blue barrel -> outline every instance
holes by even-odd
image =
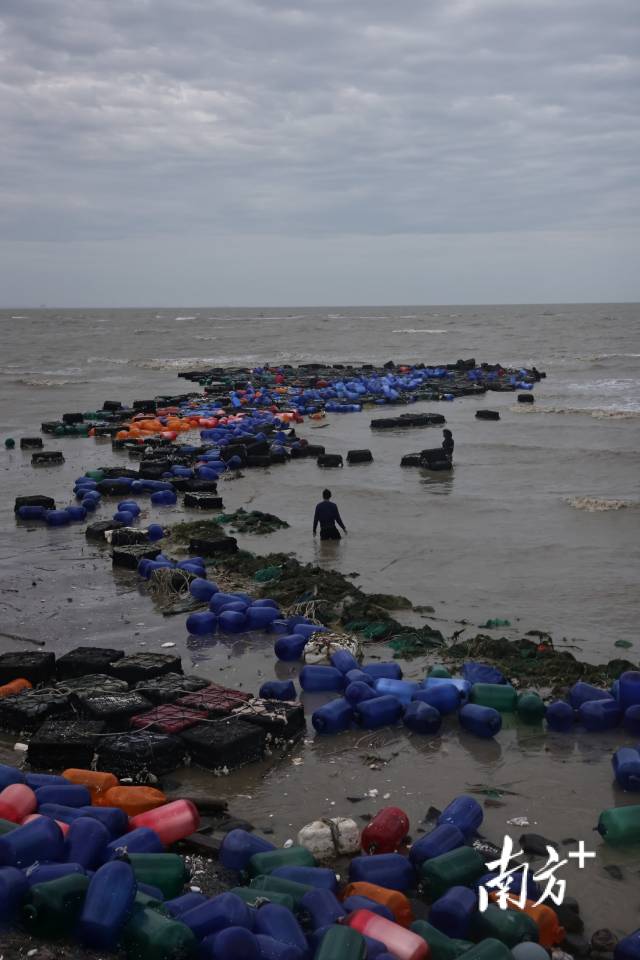
[[[219,855],[220,861],[225,868],[241,872],[248,868],[251,857],[258,853],[268,852],[276,849],[275,845],[266,839],[242,829],[238,828],[227,833],[222,842]]]
[[[301,900],[301,905],[310,917],[312,928],[316,929],[337,922],[347,914],[345,910],[333,892],[327,889],[316,888],[304,895]]]
[[[40,787],[35,791],[39,806],[43,804],[58,804],[69,807],[77,808],[91,804],[91,795],[88,789],[84,785],[68,784],[57,784]]]
[[[86,875],[86,871],[84,867],[77,863],[70,863],[49,863],[35,864],[30,867],[26,873],[27,880],[29,887],[54,880],[67,875],[75,874]]]
[[[272,623],[280,617],[280,611],[270,606],[252,606],[247,609],[247,627],[251,630],[266,630],[270,627]]]
[[[429,705],[437,709],[440,714],[448,714],[457,711],[461,705],[460,692],[453,684],[446,685],[442,685],[429,688],[422,688],[415,692],[412,697],[413,701],[421,702]]]
[[[413,694],[420,688],[418,682],[391,679],[387,678],[375,679],[374,686],[375,690],[381,695],[390,695],[395,697],[404,704],[408,704],[411,700]]]
[[[16,512],[18,517],[23,520],[42,520],[46,519],[46,511],[45,507],[32,505],[21,505]]]
[[[465,845],[465,836],[459,828],[452,823],[446,822],[439,825],[412,844],[409,853],[409,858],[416,868],[426,860],[434,858]]]
[[[71,518],[67,510],[48,510],[45,515],[46,523],[50,526],[58,527],[66,525],[71,522]]]
[[[365,700],[377,699],[381,695],[371,686],[363,681],[358,680],[349,683],[345,691],[345,698],[354,706]]]
[[[453,686],[458,691],[460,703],[466,703],[469,699],[471,688],[471,684],[467,680],[459,678],[448,678],[429,676],[422,683],[423,688],[429,690],[438,687],[442,687]]]
[[[453,938],[466,939],[468,934],[472,919],[476,912],[478,899],[476,892],[467,887],[461,886],[453,886],[441,897],[432,904],[429,914],[429,922],[447,936]]]
[[[336,691],[341,692],[345,687],[345,679],[343,674],[335,668],[330,666],[314,665],[302,667],[299,677],[299,681],[303,690],[311,692],[323,692]]]
[[[259,598],[251,601],[251,606],[255,608],[269,607],[278,611],[279,613],[279,606],[278,602],[271,598]]]
[[[31,866],[34,862],[49,861],[60,861],[64,859],[64,842],[62,832],[55,822],[43,816],[15,829],[0,837],[0,865],[24,868]]]
[[[114,513],[113,518],[114,521],[128,526],[133,523],[134,519],[135,519],[134,514],[127,510],[119,510]]]
[[[307,639],[315,633],[322,632],[327,632],[327,628],[317,624],[297,623],[294,628],[294,632],[305,636]]]
[[[87,806],[73,812],[85,817],[93,818],[100,821],[108,830],[112,838],[119,837],[126,833],[129,823],[129,819],[126,813],[119,808],[113,807],[99,807]],[[55,815],[55,819],[63,819],[65,818]],[[54,816],[54,813],[48,813],[49,816]],[[65,822],[73,822],[71,821],[65,820]],[[60,808],[64,812],[64,808]],[[41,807],[41,812],[44,812]]]
[[[396,723],[403,714],[403,705],[398,699],[392,696],[382,696],[359,702],[355,708],[357,719],[361,726],[367,729],[376,729]]]
[[[223,610],[218,619],[218,625],[221,632],[232,634],[237,634],[242,632],[247,629],[247,617],[245,613],[235,610]]]
[[[290,944],[284,943],[264,934],[255,934],[260,951],[260,960],[301,960],[302,956],[300,950]]]
[[[619,677],[619,702],[622,710],[625,711],[631,706],[640,705],[640,672],[636,671],[626,671]]]
[[[112,951],[116,949],[123,928],[131,914],[137,890],[135,875],[130,864],[122,860],[117,860],[101,866],[92,877],[87,890],[77,929],[79,939],[85,946],[98,950]]]
[[[9,765],[0,764],[0,791],[4,789],[7,786],[14,783],[24,783],[26,778],[23,772]]]
[[[463,794],[455,798],[442,812],[438,818],[437,825],[452,824],[458,828],[468,840],[477,832],[483,820],[483,810],[477,800],[471,796]]]
[[[307,942],[303,932],[298,922],[292,913],[285,907],[269,902],[258,909],[255,921],[255,933],[265,935],[294,947],[301,951],[303,955],[307,955]]]
[[[24,777],[24,782],[34,791],[41,787],[53,785],[69,785],[71,782],[62,776],[49,774],[35,773],[27,773]]]
[[[74,808],[62,805],[45,803],[47,804],[39,804],[38,812],[51,819],[61,821],[65,823],[70,824],[81,816],[86,815],[82,812],[84,808]]]
[[[614,951],[614,960],[640,960],[640,928],[633,933],[617,942]]]
[[[227,593],[218,590],[211,598],[209,602],[209,608],[212,612],[219,613],[226,604],[232,602],[237,599],[236,597]]]
[[[175,505],[177,502],[177,494],[173,491],[164,489],[162,490],[158,490],[152,493],[150,499],[152,504],[158,506],[166,506]]]
[[[350,728],[354,720],[354,711],[351,703],[346,698],[338,698],[323,705],[312,714],[312,725],[319,734],[336,734]]]
[[[196,599],[208,603],[211,599],[219,590],[216,584],[208,580],[201,578],[196,578],[189,584],[189,590],[192,596]]]
[[[159,524],[152,523],[147,528],[147,534],[148,538],[151,542],[155,542],[163,538],[165,534],[164,528]]]
[[[163,901],[163,906],[174,918],[179,918],[188,911],[206,902],[207,898],[203,893],[191,892],[186,893],[167,901]]]
[[[640,750],[626,747],[622,747],[617,750],[612,759],[612,763],[615,777],[617,782],[624,790],[633,791],[640,791]]]
[[[105,848],[111,840],[111,836],[107,828],[98,820],[86,817],[80,817],[70,825],[65,840],[65,860],[70,863],[78,864],[87,869],[94,869],[103,862]]]
[[[350,670],[346,675],[346,682],[349,684],[356,682],[362,682],[373,688],[375,681],[371,676],[360,669],[355,670]]]
[[[9,923],[15,919],[24,899],[28,892],[29,886],[26,877],[22,871],[12,866],[0,867],[0,924]]]
[[[574,709],[578,709],[585,702],[609,699],[613,699],[612,695],[607,691],[584,682],[578,681],[569,689],[569,702]]]
[[[378,854],[354,857],[351,861],[349,867],[349,882],[366,882],[403,892],[413,887],[416,880],[412,864],[407,858],[397,853]]]
[[[200,945],[198,954],[199,960],[260,960],[260,947],[256,936],[249,930],[243,927],[232,926],[228,927],[206,937]]]
[[[583,702],[578,711],[578,719],[588,732],[598,732],[615,728],[619,725],[622,716],[620,706],[613,698],[609,700],[593,700]]]
[[[502,725],[502,719],[500,713],[492,708],[468,703],[461,708],[458,715],[460,725],[467,731],[479,737],[488,739],[500,732]]]
[[[253,920],[250,907],[239,897],[235,894],[228,892],[219,895],[183,913],[179,920],[190,928],[198,941],[227,927],[241,927],[247,929],[253,928]]]
[[[283,866],[275,868],[269,876],[277,877],[306,885],[329,890],[336,893],[338,888],[338,882],[336,876],[335,871],[328,868],[318,867],[292,866]]]
[[[79,505],[75,505],[67,507],[67,511],[72,521],[77,522],[81,522],[85,520],[87,515],[87,511],[85,507],[81,504]]]
[[[371,912],[383,917],[391,922],[395,922],[395,917],[392,911],[384,905],[372,900],[365,896],[353,895],[343,900],[343,907],[349,914],[361,909],[365,909]]]
[[[218,618],[216,614],[210,611],[194,612],[189,615],[186,621],[186,628],[189,634],[196,636],[214,634],[216,631],[218,623]]]
[[[139,516],[142,510],[135,500],[125,500],[118,503],[118,510],[125,510],[133,514],[134,518]]]
[[[406,707],[403,718],[404,725],[413,732],[424,735],[432,735],[438,733],[442,725],[442,718],[438,710],[434,707],[428,704],[418,701],[411,701]]]
[[[90,513],[96,510],[97,503],[94,499],[86,498],[81,499],[81,505],[85,510],[86,512]]]
[[[379,662],[363,665],[362,670],[374,680],[385,678],[398,680],[402,678],[402,671],[398,663],[394,661],[388,662]]]
[[[284,681],[267,681],[260,686],[259,693],[259,698],[272,699],[284,701],[295,701],[297,697],[295,686],[292,680]]]
[[[640,705],[631,706],[626,709],[623,720],[625,729],[634,736],[640,736]]]
[[[149,828],[139,827],[110,842],[106,847],[104,853],[104,860],[108,861],[126,854],[135,853],[164,853],[165,849],[157,834]]]
[[[346,675],[349,671],[359,669],[359,664],[355,657],[346,649],[338,649],[330,656],[331,665],[338,669],[342,673]]]
[[[552,730],[558,732],[567,732],[572,729],[575,721],[575,712],[572,706],[565,701],[559,700],[553,702],[547,706],[545,716],[547,726]]]

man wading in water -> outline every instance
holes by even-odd
[[[313,523],[313,535],[316,535],[318,524],[320,525],[320,540],[340,540],[341,536],[336,526],[336,522],[346,535],[347,531],[342,521],[337,505],[331,501],[331,490],[325,489],[322,494],[323,500],[316,505]]]

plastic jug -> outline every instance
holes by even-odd
[[[619,678],[618,696],[621,709],[625,711],[631,706],[640,705],[640,672],[636,671],[625,671]]]
[[[403,892],[415,886],[415,875],[411,862],[405,857],[396,853],[354,857],[349,864],[349,883],[364,882]]]
[[[422,735],[434,735],[439,732],[442,724],[442,718],[438,710],[434,707],[426,703],[416,700],[407,705],[404,713],[403,720],[404,725],[413,732]]]
[[[369,700],[361,701],[355,708],[357,719],[361,726],[367,729],[376,729],[396,723],[403,714],[403,704],[395,697],[386,695]]]
[[[301,927],[293,914],[285,908],[274,903],[270,903],[259,907],[255,920],[255,933],[265,935],[299,949],[303,954],[307,954],[307,942]]]
[[[502,729],[502,719],[500,713],[493,708],[472,703],[468,703],[461,708],[458,715],[459,723],[466,731],[479,737],[487,739],[495,736]]]
[[[259,697],[266,699],[274,699],[284,701],[295,701],[297,696],[294,684],[292,680],[286,681],[281,681],[271,680],[262,684],[259,690]]]
[[[566,932],[559,922],[557,914],[551,907],[544,903],[538,904],[533,900],[527,899],[522,908],[517,901],[509,904],[509,909],[526,914],[536,925],[538,933],[538,942],[544,947],[551,948],[563,942]],[[489,899],[499,904],[498,893],[491,893]]]
[[[597,828],[605,841],[612,844],[635,843],[640,841],[640,805],[633,805],[617,808],[610,808],[601,813]],[[0,838],[0,845],[2,840],[7,838]]]
[[[354,720],[354,713],[352,705],[347,698],[338,698],[324,704],[312,713],[312,725],[319,734],[337,734],[350,728]]]
[[[334,925],[327,930],[314,955],[314,960],[364,960],[367,956],[367,944],[362,934],[349,926],[340,926]]]
[[[62,832],[56,822],[46,817],[42,817],[16,829],[0,837],[0,866],[28,867],[36,861],[59,861],[64,859],[64,841]]]
[[[16,783],[25,783],[25,775],[18,769],[8,765],[0,764],[0,791],[4,790],[9,784]]]
[[[85,898],[78,926],[78,937],[85,946],[98,950],[115,950],[122,931],[131,914],[137,890],[137,883],[131,866],[123,861],[113,861],[99,868],[91,879]]]
[[[249,906],[256,907],[263,903],[270,902],[278,904],[293,912],[296,906],[296,902],[291,895],[272,890],[263,890],[258,888],[246,887],[234,887],[230,891],[245,901]],[[306,886],[304,892],[308,892]]]
[[[622,714],[618,701],[612,700],[587,701],[578,708],[578,721],[590,732],[598,732],[615,728],[621,722]]]
[[[90,881],[86,875],[73,873],[48,882],[33,885],[23,903],[21,916],[23,924],[29,933],[45,939],[53,939],[68,936],[75,928]]]
[[[92,804],[92,798],[88,789],[84,786],[76,784],[57,784],[37,788],[36,795],[38,804],[46,804],[50,803],[63,805],[68,807],[77,808]]]
[[[288,880],[317,888],[328,889],[335,893],[338,887],[338,881],[334,870],[327,868],[317,867],[289,866],[287,867],[279,867],[273,870],[270,876]]]
[[[87,872],[81,864],[69,862],[67,863],[35,863],[24,871],[29,887],[75,873],[86,875]]]
[[[504,910],[494,904],[489,904],[483,912],[477,912],[471,924],[474,939],[494,938],[500,941],[510,948],[522,942],[529,941],[538,942],[538,929],[536,923],[525,913],[510,909]]]
[[[0,699],[17,695],[22,692],[27,690],[32,689],[32,684],[27,680],[23,678],[19,678],[1,686],[0,687]]]
[[[468,795],[460,795],[447,805],[438,818],[437,825],[452,824],[458,828],[467,839],[473,836],[481,825],[483,820],[483,810],[476,799]]]
[[[24,818],[21,825],[25,825],[39,819],[46,815],[39,813],[34,813]],[[64,837],[66,837],[70,826],[62,821],[55,820],[58,825]]]
[[[189,869],[185,861],[180,855],[171,853],[128,853],[128,859],[134,872],[138,884],[150,884],[159,888],[166,899],[170,899],[179,895],[190,876]]]
[[[235,894],[226,892],[206,901],[181,915],[180,919],[193,933],[197,940],[201,940],[206,937],[228,927],[243,927],[247,929],[252,929],[253,925],[251,910],[247,903]]]
[[[411,904],[407,897],[402,893],[376,884],[365,882],[356,882],[347,884],[342,894],[344,902],[347,898],[361,896],[372,900],[390,910],[396,923],[408,927],[414,919]]]
[[[195,806],[190,800],[180,799],[131,818],[130,825],[133,830],[139,827],[153,829],[165,846],[169,846],[197,831],[200,824],[200,816]]]
[[[67,862],[79,864],[88,869],[94,869],[103,862],[104,852],[111,839],[109,832],[103,824],[92,818],[80,817],[69,826],[65,841],[65,858]]]
[[[431,899],[435,899],[443,894],[453,886],[468,886],[485,874],[485,863],[479,852],[467,846],[458,848],[434,858],[423,862],[420,868],[420,875]]]
[[[274,652],[277,658],[282,661],[287,662],[299,661],[302,657],[308,638],[299,634],[295,633],[283,636],[279,636],[274,645]]]
[[[409,832],[409,820],[405,812],[397,807],[387,807],[380,810],[365,827],[362,832],[361,841],[362,850],[370,854],[389,853],[396,852]]]
[[[47,786],[56,784],[61,785],[68,784],[68,781],[62,776],[38,773],[27,773],[25,776],[25,783],[34,791],[43,786]]]
[[[246,928],[240,927],[229,927],[205,938],[199,946],[199,960],[260,960],[260,948],[256,936]]]
[[[450,671],[443,665],[433,665],[428,672],[428,677],[445,678],[450,679],[451,675]]]
[[[249,860],[249,872],[251,876],[270,874],[275,868],[283,866],[305,866],[312,867],[317,865],[314,856],[304,847],[294,845],[290,847],[254,854]]]
[[[255,935],[260,951],[260,956],[261,960],[301,960],[302,956],[301,952],[296,948],[289,944],[283,943],[263,934],[257,934]]]
[[[27,816],[38,809],[38,801],[33,790],[24,783],[14,782],[4,788],[0,794],[0,818],[19,823]]]
[[[546,707],[546,722],[549,728],[557,732],[567,732],[572,729],[575,721],[575,712],[573,707],[565,701],[559,700],[553,702]]]
[[[385,678],[402,680],[402,671],[399,664],[393,660],[388,662],[379,662],[363,665],[361,668],[366,674],[374,680]]]
[[[640,705],[635,705],[627,708],[625,712],[623,720],[625,729],[634,736],[640,737]]]
[[[428,922],[423,920],[417,920],[411,926],[411,930],[426,941],[430,948],[431,960],[457,960],[473,946],[470,942],[458,939],[453,939],[447,936]]]
[[[0,867],[0,924],[7,923],[14,920],[24,899],[28,893],[29,887],[27,879],[24,873],[15,867]]]
[[[347,925],[364,935],[371,937],[384,943],[390,953],[399,960],[426,960],[430,955],[429,947],[421,937],[409,930],[368,911],[364,910],[356,912],[347,918]]]
[[[332,891],[319,888],[314,888],[302,897],[301,906],[309,916],[313,930],[315,930],[338,921],[345,916],[346,912]]]
[[[492,708],[502,712],[512,712],[516,710],[517,702],[517,694],[515,689],[511,685],[505,684],[481,683],[474,683],[471,689],[470,698],[471,702],[483,706]]]
[[[93,818],[100,821],[106,827],[113,839],[123,835],[128,830],[129,820],[127,814],[122,810],[115,807],[89,806],[80,808],[74,812],[73,819],[77,818],[78,815],[85,817]],[[72,808],[58,808],[65,810],[69,810]]]
[[[331,665],[346,675],[350,670],[359,669],[359,664],[355,657],[346,649],[339,649],[331,654],[330,659]]]
[[[633,791],[640,791],[640,750],[633,748],[624,747],[617,750],[612,759],[612,763],[615,777],[617,782],[624,790]]]
[[[365,909],[384,917],[392,921],[395,920],[394,914],[388,907],[365,896],[354,895],[344,899],[343,904],[345,911],[349,914],[361,909]]]
[[[569,689],[569,702],[572,707],[577,710],[582,704],[589,701],[607,700],[613,700],[612,694],[607,691],[582,681],[578,681]]]
[[[519,719],[526,723],[535,724],[541,721],[545,715],[545,706],[541,697],[536,692],[526,692],[518,695],[517,706],[517,714]]]
[[[260,893],[264,890],[264,895],[268,900],[273,900],[272,894],[277,893],[284,894],[291,898],[297,910],[304,895],[314,889],[312,886],[281,878],[269,874],[267,875],[260,875],[250,881],[250,885],[251,889]]]
[[[136,906],[122,933],[122,943],[130,960],[186,960],[194,954],[197,944],[192,932],[183,923],[164,916],[156,909],[142,908]]]
[[[348,684],[359,682],[363,682],[372,688],[375,682],[374,678],[367,674],[364,670],[359,668],[360,669],[349,671],[346,675],[346,680]]]
[[[179,918],[185,913],[206,902],[207,898],[204,894],[190,891],[175,898],[163,902],[164,909],[175,918]]]
[[[105,861],[128,854],[137,853],[152,853],[159,854],[164,852],[164,847],[156,833],[148,828],[138,828],[110,842],[105,849]]]
[[[153,810],[167,803],[167,797],[161,790],[146,786],[114,786],[105,791],[96,802],[101,806],[118,808],[125,812],[129,817],[135,817],[140,814]]]
[[[452,684],[443,684],[433,687],[425,688],[421,688],[413,694],[412,700],[422,702],[434,707],[442,714],[447,714],[452,713],[458,710],[461,704],[460,693],[456,687]]]
[[[412,695],[420,689],[420,685],[414,681],[409,681],[386,678],[383,677],[374,681],[374,689],[381,695],[389,695],[395,697],[406,705],[411,701]]]
[[[118,778],[111,773],[80,769],[81,768],[70,768],[62,772],[63,776],[72,784],[83,786],[87,788],[91,795],[91,803],[95,803],[99,801],[110,788],[117,787],[119,783]]]
[[[371,683],[369,684],[360,680],[356,680],[348,684],[345,691],[345,698],[354,706],[364,700],[376,699],[379,695],[373,687]]]
[[[614,960],[639,960],[640,956],[640,928],[633,933],[619,941],[614,950]]]
[[[429,916],[430,923],[449,937],[462,939],[466,938],[469,931],[471,920],[477,908],[478,899],[475,891],[463,886],[453,886],[432,904]]]
[[[307,665],[300,670],[299,683],[303,690],[311,692],[334,691],[340,692],[344,690],[346,684],[344,675],[334,667],[318,665]]]
[[[464,845],[465,841],[464,835],[458,827],[451,823],[443,823],[413,843],[409,851],[409,858],[416,868],[426,860],[434,858]]]
[[[219,855],[220,861],[225,868],[241,872],[248,868],[250,859],[254,854],[276,850],[275,845],[266,839],[241,829],[234,829],[227,833],[222,842]]]

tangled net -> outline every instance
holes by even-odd
[[[148,584],[149,591],[154,599],[160,603],[173,603],[177,600],[185,600],[190,598],[189,586],[194,577],[193,573],[176,568],[160,568],[152,571]]]

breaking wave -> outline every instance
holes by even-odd
[[[406,328],[404,329],[396,329],[391,332],[394,334],[444,334],[449,331],[445,329],[421,328]]]
[[[193,316],[178,316],[174,318],[175,323],[176,322],[185,321],[194,321],[198,319],[198,318],[197,314]]]
[[[87,384],[93,381],[86,379],[62,378],[54,378],[30,376],[22,376],[13,380],[14,383],[38,388],[53,388],[62,387],[72,384]]]
[[[574,497],[565,498],[565,502],[576,509],[594,512],[616,511],[621,509],[639,507],[640,503],[628,500],[603,498],[584,496]]]
[[[127,365],[129,362],[129,360],[125,358],[117,358],[93,356],[92,357],[88,357],[87,362],[90,364],[99,364],[122,365]]]
[[[586,415],[596,419],[628,420],[640,418],[640,409],[616,408],[590,408],[568,407],[545,407],[533,404],[517,404],[510,408],[511,412],[522,414]]]

